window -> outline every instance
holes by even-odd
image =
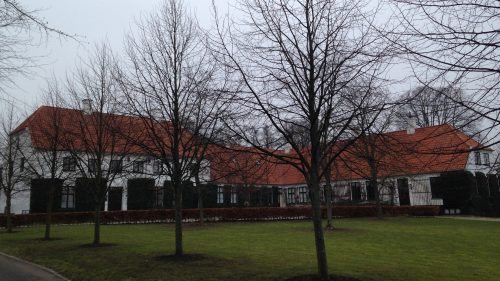
[[[111,160],[110,163],[110,168],[109,166],[110,172],[114,173],[118,173],[122,172],[123,166],[123,161],[121,160]]]
[[[25,168],[25,166],[26,158],[22,157],[20,160],[20,172],[23,172]]]
[[[224,202],[224,188],[222,187],[218,187],[217,190],[217,204],[223,204]]]
[[[307,203],[308,199],[307,192],[307,188],[305,187],[299,187],[299,197],[298,199],[299,203]]]
[[[156,187],[155,202],[155,206],[156,208],[160,208],[164,206],[164,189],[160,186],[158,187]]]
[[[89,159],[88,162],[88,172],[92,173],[97,171],[97,159]]]
[[[432,198],[441,198],[442,196],[440,190],[440,177],[430,177],[430,182],[431,192]]]
[[[231,199],[230,197],[231,204],[237,204],[238,202],[238,198],[237,187],[231,187]]]
[[[76,159],[73,157],[64,157],[63,160],[63,171],[68,172],[72,171],[76,171]]]
[[[61,208],[64,209],[74,209],[75,205],[75,199],[74,188],[69,186],[65,186],[64,188],[63,186],[61,197]]]
[[[157,175],[162,174],[163,166],[161,161],[159,160],[157,160],[153,162],[153,174]]]
[[[287,191],[287,202],[290,204],[295,204],[296,202],[296,188],[288,188]]]
[[[477,165],[481,165],[481,155],[479,151],[477,151],[474,153],[475,157],[475,164]]]
[[[144,169],[145,163],[144,161],[134,161],[133,164],[133,172],[136,173],[144,173]]]
[[[367,200],[372,201],[374,201],[375,200],[376,190],[375,186],[372,183],[371,185],[371,181],[366,181],[366,188],[367,196]]]
[[[485,165],[489,166],[490,164],[489,154],[488,153],[484,153],[483,155],[484,165]]]
[[[351,200],[355,202],[357,201],[361,201],[361,183],[359,182],[351,182]]]

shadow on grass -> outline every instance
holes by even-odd
[[[284,281],[320,281],[320,279],[318,275],[299,275],[301,276],[297,276],[290,278],[289,278]],[[330,275],[329,281],[360,281],[362,280],[358,279],[351,277],[336,275]]]
[[[63,238],[57,237],[53,237],[48,239],[44,238],[36,238],[32,240],[45,242],[60,241],[65,239]]]
[[[87,244],[79,245],[78,248],[89,249],[106,248],[113,247],[117,246],[117,244],[111,243],[106,243],[94,244],[90,243],[92,244]]]
[[[200,254],[185,254],[181,256],[173,255],[162,255],[154,257],[154,260],[162,262],[164,261],[169,262],[174,262],[187,263],[191,262],[208,261],[215,261],[215,258]]]
[[[14,230],[10,232],[8,232],[5,230],[0,230],[0,235],[4,234],[5,235],[20,233],[21,231],[18,230]]]

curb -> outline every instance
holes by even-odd
[[[30,262],[23,259],[0,252],[0,256],[1,256],[14,260],[18,262],[24,263],[42,270],[47,272],[64,281],[71,281],[71,280],[63,276],[57,272],[49,268]]]

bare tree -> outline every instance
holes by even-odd
[[[356,142],[341,156],[341,164],[358,174],[369,181],[367,188],[372,190],[376,206],[378,219],[383,217],[381,191],[382,186],[380,182],[383,178],[380,173],[387,155],[395,154],[396,152],[391,150],[391,142],[388,136],[384,134],[388,131],[392,124],[391,112],[389,107],[386,108],[388,95],[378,89],[368,90],[371,95],[360,100],[354,96],[351,100],[356,106],[360,108],[360,114],[356,116],[354,124],[355,130],[360,131],[360,136]],[[360,167],[368,166],[368,173]]]
[[[39,109],[41,114],[34,113],[34,118],[30,133],[36,135],[36,142],[43,144],[43,147],[37,147],[32,143],[30,150],[25,152],[29,157],[30,160],[27,166],[33,176],[38,178],[47,179],[49,184],[44,200],[46,205],[46,214],[44,240],[51,240],[51,230],[53,209],[56,202],[55,198],[57,192],[65,177],[68,177],[63,168],[63,164],[65,132],[64,119],[65,117],[61,108],[64,105],[64,101],[61,86],[55,78],[51,80],[48,80],[44,93],[45,106]]]
[[[217,101],[218,91],[212,90],[216,66],[205,46],[204,37],[197,23],[187,10],[183,1],[166,0],[156,12],[138,22],[138,31],[127,38],[126,49],[126,62],[120,75],[124,99],[130,113],[141,118],[144,124],[148,142],[141,145],[149,154],[162,162],[165,175],[169,177],[174,190],[175,204],[175,256],[183,256],[182,227],[182,192],[184,183],[191,180],[194,168],[196,176],[200,170],[200,165],[205,148],[205,138],[210,139],[218,120],[217,113],[220,107]]]
[[[461,88],[471,99],[463,100],[452,91],[444,92],[448,100],[456,104],[460,108],[465,108],[482,117],[482,141],[489,145],[493,145],[498,142],[498,128],[500,120],[500,106],[499,102],[500,90],[500,35],[499,31],[500,11],[500,3],[495,0],[465,1],[459,0],[433,1],[429,0],[392,0],[396,16],[390,20],[395,23],[394,36],[388,37],[404,54],[414,73],[414,77],[427,87],[432,88],[438,91],[443,87]]]
[[[400,129],[406,129],[409,122],[408,116],[411,116],[419,127],[426,127],[443,124],[447,123],[473,136],[479,131],[480,116],[461,104],[470,102],[470,100],[461,89],[457,89],[450,87],[434,89],[426,86],[420,86],[411,91],[407,92],[404,96],[400,98],[400,106],[394,115],[396,126]]]
[[[117,115],[118,109],[118,104],[116,100],[118,96],[118,86],[114,77],[115,61],[107,43],[101,43],[96,46],[89,59],[78,68],[74,75],[68,77],[67,87],[72,103],[72,107],[79,112],[70,116],[71,120],[65,120],[72,125],[66,127],[64,145],[77,164],[78,171],[84,179],[88,179],[91,186],[90,192],[92,196],[93,206],[95,213],[95,223],[93,244],[98,246],[101,242],[100,227],[100,213],[108,192],[116,179],[125,177],[127,168],[124,164],[124,159],[137,149],[130,140],[142,141],[140,129],[141,124],[134,119],[127,116]]]
[[[19,108],[16,107],[13,102],[7,102],[5,109],[2,113],[0,121],[0,191],[5,197],[5,208],[4,212],[6,216],[6,226],[7,232],[13,232],[12,215],[12,201],[13,197],[27,189],[25,183],[28,171],[25,169],[27,160],[22,152],[28,144],[28,138],[24,135],[14,131],[20,122]]]
[[[320,182],[324,176],[324,167],[329,165],[360,135],[349,128],[360,109],[351,106],[348,101],[348,92],[354,89],[354,82],[361,79],[374,84],[381,69],[382,53],[388,51],[371,28],[376,12],[360,1],[287,1],[245,0],[240,2],[239,8],[244,15],[243,20],[234,22],[229,19],[224,22],[218,19],[216,33],[220,61],[231,67],[237,99],[234,103],[234,110],[241,114],[226,121],[229,128],[246,143],[275,158],[296,168],[304,175],[311,197],[318,269],[321,280],[328,280],[328,270],[321,215],[320,194]],[[269,149],[254,140],[249,132],[264,125],[272,126],[279,136],[282,148],[288,147],[292,150],[288,154],[282,150]],[[305,146],[301,145],[301,136],[289,129],[300,125],[308,135],[310,143]],[[341,139],[353,140],[340,143]]]
[[[0,90],[4,90],[7,85],[14,83],[13,78],[16,74],[27,75],[30,69],[36,66],[34,57],[27,55],[27,48],[34,45],[38,44],[34,37],[36,33],[42,37],[48,36],[51,33],[56,34],[62,38],[66,38],[77,39],[77,37],[66,33],[49,25],[45,19],[40,17],[37,10],[31,10],[27,8],[17,0],[2,0],[0,3]]]

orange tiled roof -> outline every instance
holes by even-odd
[[[163,144],[167,147],[171,144],[171,135],[167,131],[170,126],[167,122],[161,124],[145,118],[131,116],[111,114],[85,114],[79,110],[55,107],[42,106],[33,113],[10,134],[16,134],[28,128],[30,134],[32,146],[37,149],[47,150],[54,147],[60,150],[88,151],[94,149],[97,144],[97,136],[101,131],[104,136],[100,139],[104,140],[103,151],[109,153],[121,153],[145,155],[157,154],[161,153],[156,148],[151,138],[148,137],[149,128],[154,128],[155,132],[160,138]],[[187,143],[194,140],[186,130],[183,134],[183,142]],[[60,133],[57,144],[53,144],[54,137],[57,131]],[[99,125],[101,120],[106,126]]]
[[[414,134],[409,134],[405,131],[397,131],[360,138],[346,150],[341,153],[334,163],[332,170],[332,180],[348,180],[369,178],[370,172],[366,159],[366,143],[378,148],[374,152],[379,177],[436,173],[465,169],[470,149],[485,149],[481,144],[448,124],[429,127],[416,129]],[[215,182],[223,184],[270,185],[292,185],[305,183],[304,176],[291,165],[281,163],[275,159],[264,155],[255,149],[242,146],[221,147],[213,146],[208,151],[206,156],[211,162],[211,177]],[[70,149],[84,151],[88,145],[82,139],[92,139],[93,129],[86,129],[90,137],[82,138],[82,124],[95,122],[96,115],[86,115],[77,110],[44,106],[38,109],[13,131],[13,135],[26,129],[30,131],[32,146],[39,149],[50,149],[51,145],[49,132],[54,131],[57,127],[52,121],[55,114],[59,114],[60,126],[64,132],[64,140],[56,145],[61,151]],[[137,154],[154,154],[155,146],[147,134],[147,126],[157,126],[156,131],[162,136],[165,144],[169,143],[169,135],[165,130],[169,125],[148,123],[147,119],[122,115],[105,114],[100,117],[105,118],[112,127],[120,129],[120,134],[114,135],[108,131],[110,141],[114,142],[114,152]],[[190,141],[192,136],[187,131],[182,138],[186,142]],[[290,152],[281,151],[277,152],[291,156]],[[131,144],[130,139],[136,140]]]

